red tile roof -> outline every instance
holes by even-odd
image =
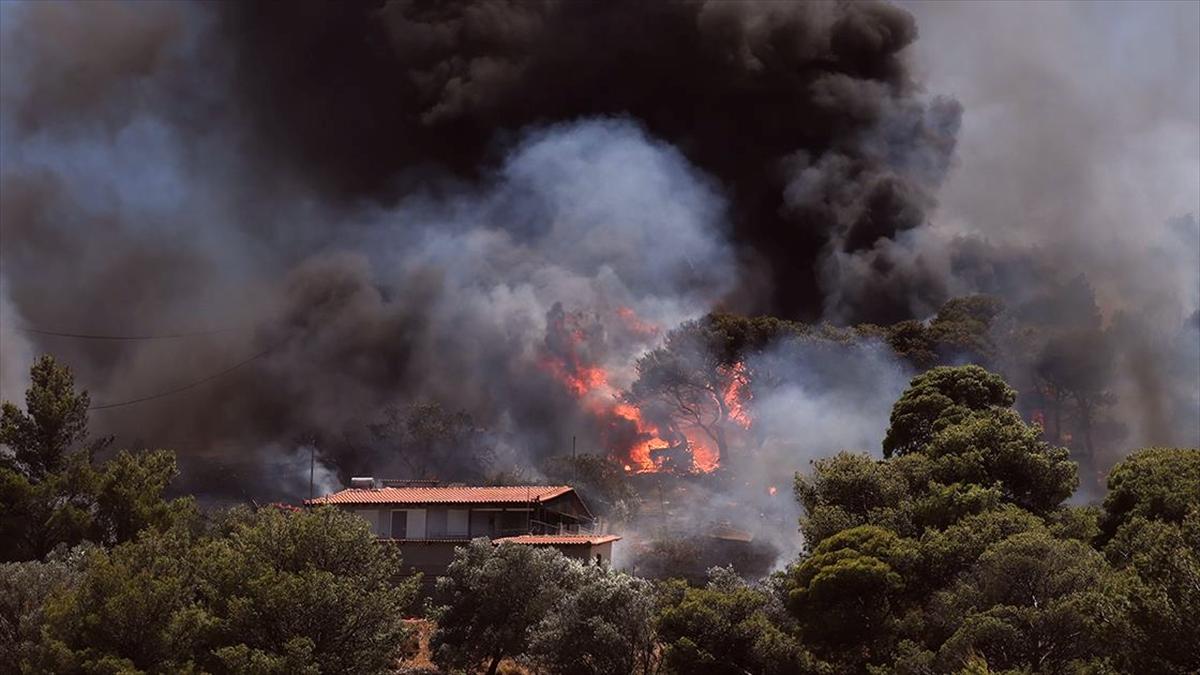
[[[336,504],[341,505],[386,504],[413,504],[502,503],[515,504],[533,502],[543,502],[574,491],[570,486],[509,486],[487,487],[463,486],[414,486],[410,487],[389,487],[370,489],[347,489],[322,497],[305,500],[306,505]]]
[[[511,543],[529,545],[598,545],[619,540],[622,537],[615,535],[586,535],[572,534],[550,535],[538,535],[528,534],[494,539],[492,543]]]
[[[400,539],[390,538],[379,538],[378,541],[400,544],[440,544],[451,543],[463,546],[468,545],[472,540],[471,538],[459,537],[446,537],[442,538],[404,538]]]

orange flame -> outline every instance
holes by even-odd
[[[580,316],[563,314],[556,328],[554,349],[546,349],[537,362],[558,381],[598,420],[611,424],[618,420],[632,424],[635,440],[625,447],[610,448],[625,459],[623,467],[626,472],[653,472],[663,468],[665,458],[654,454],[672,449],[673,445],[656,425],[646,420],[642,409],[620,400],[620,389],[612,384],[614,377],[601,366],[586,362],[584,343],[588,336],[578,323]],[[744,429],[751,427],[751,419],[746,408],[748,395],[748,377],[744,364],[738,363],[722,371],[726,384],[720,396],[730,421]],[[683,439],[675,438],[675,447],[684,447],[690,456],[692,469],[706,473],[719,468],[720,454],[714,442],[700,429],[680,429]],[[632,309],[621,307],[614,312],[627,332],[644,338],[656,336],[659,331],[657,327],[640,319]],[[628,426],[624,425],[623,437],[628,438]]]
[[[629,332],[644,338],[649,338],[657,336],[659,332],[659,328],[651,323],[641,320],[631,308],[625,307],[620,307],[616,309],[616,314]]]
[[[658,465],[652,460],[651,451],[669,447],[669,443],[661,439],[657,428],[649,424],[643,419],[641,411],[634,406],[623,402],[616,402],[612,408],[612,413],[621,418],[633,422],[638,433],[638,438],[650,437],[644,440],[640,440],[628,449],[628,458],[637,466],[639,471],[654,471],[658,469]]]
[[[576,376],[569,379],[568,384],[571,389],[577,396],[581,396],[591,391],[607,385],[607,375],[602,369],[595,367],[586,367],[580,369]]]
[[[746,408],[748,377],[744,363],[739,362],[726,369],[728,382],[722,394],[723,401],[728,411],[729,419],[742,428],[749,429],[751,425],[751,419]]]
[[[714,443],[700,430],[688,429],[683,432],[687,440],[688,447],[691,452],[693,464],[698,471],[708,473],[719,468],[720,454]]]

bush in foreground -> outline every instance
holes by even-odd
[[[360,517],[330,509],[295,512],[266,508],[231,512],[209,532],[197,533],[181,526],[163,534],[149,532],[110,551],[93,550],[78,582],[53,594],[45,605],[44,636],[23,668],[47,672],[99,672],[376,673],[390,669],[407,632],[401,618],[416,595],[416,578],[398,580],[400,561],[394,548],[378,545]]]

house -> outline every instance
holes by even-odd
[[[357,513],[367,520],[376,536],[400,547],[405,565],[409,570],[424,573],[427,585],[444,573],[454,556],[455,548],[474,538],[485,537],[496,543],[508,542],[524,545],[555,547],[568,557],[605,564],[611,561],[613,543],[621,537],[601,532],[604,528],[571,486],[472,486],[445,484],[434,481],[376,481],[370,478],[354,478],[349,489],[305,501],[308,506],[331,505]]]

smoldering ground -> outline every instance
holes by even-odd
[[[1192,161],[1165,146],[1196,144],[1195,111],[1180,93],[1195,90],[1195,68],[1167,68],[1167,81],[1122,77],[1104,97],[1132,102],[1157,93],[1170,124],[1148,109],[1124,112],[1116,127],[1083,87],[1062,87],[1073,64],[1086,73],[1103,40],[1070,22],[1081,9],[1028,7],[1013,17],[1039,49],[992,51],[1004,58],[938,60],[961,35],[1008,36],[986,11],[915,5],[925,36],[907,8],[875,3],[479,2],[226,4],[10,3],[3,5],[0,235],[3,397],[17,400],[30,355],[48,350],[72,365],[97,404],[118,403],[172,390],[239,366],[209,383],[143,403],[94,411],[93,426],[126,444],[179,446],[187,489],[206,491],[243,483],[262,490],[256,468],[272,466],[318,436],[325,460],[349,472],[384,460],[383,450],[354,450],[346,435],[377,421],[385,407],[429,399],[466,412],[493,436],[499,457],[515,464],[560,451],[592,422],[536,362],[554,304],[596,316],[595,359],[627,374],[635,356],[654,342],[616,319],[621,308],[664,330],[713,308],[843,322],[927,317],[949,296],[987,290],[1023,306],[1085,272],[1106,320],[1155,304],[1155,320],[1116,334],[1121,380],[1137,392],[1178,391],[1153,414],[1129,399],[1130,447],[1150,439],[1200,436],[1200,417],[1186,408],[1197,388],[1184,331],[1200,264],[1160,224],[1199,208],[1193,183],[1158,178]],[[101,342],[21,333],[18,326],[104,335],[199,333],[185,338]],[[1026,102],[1040,100],[1081,121],[1057,137]],[[1132,146],[1152,179],[1129,174],[1118,159]],[[1045,141],[1058,141],[1053,172],[1034,174]],[[1072,59],[1056,60],[1054,26],[1071,35]],[[1021,106],[1014,112],[986,96],[1011,87]],[[1150,14],[1149,24],[1188,25],[1170,10]],[[1145,185],[1153,198],[1123,199]],[[1145,55],[1146,73],[1166,56]],[[1109,167],[1099,179],[1080,167]]]

